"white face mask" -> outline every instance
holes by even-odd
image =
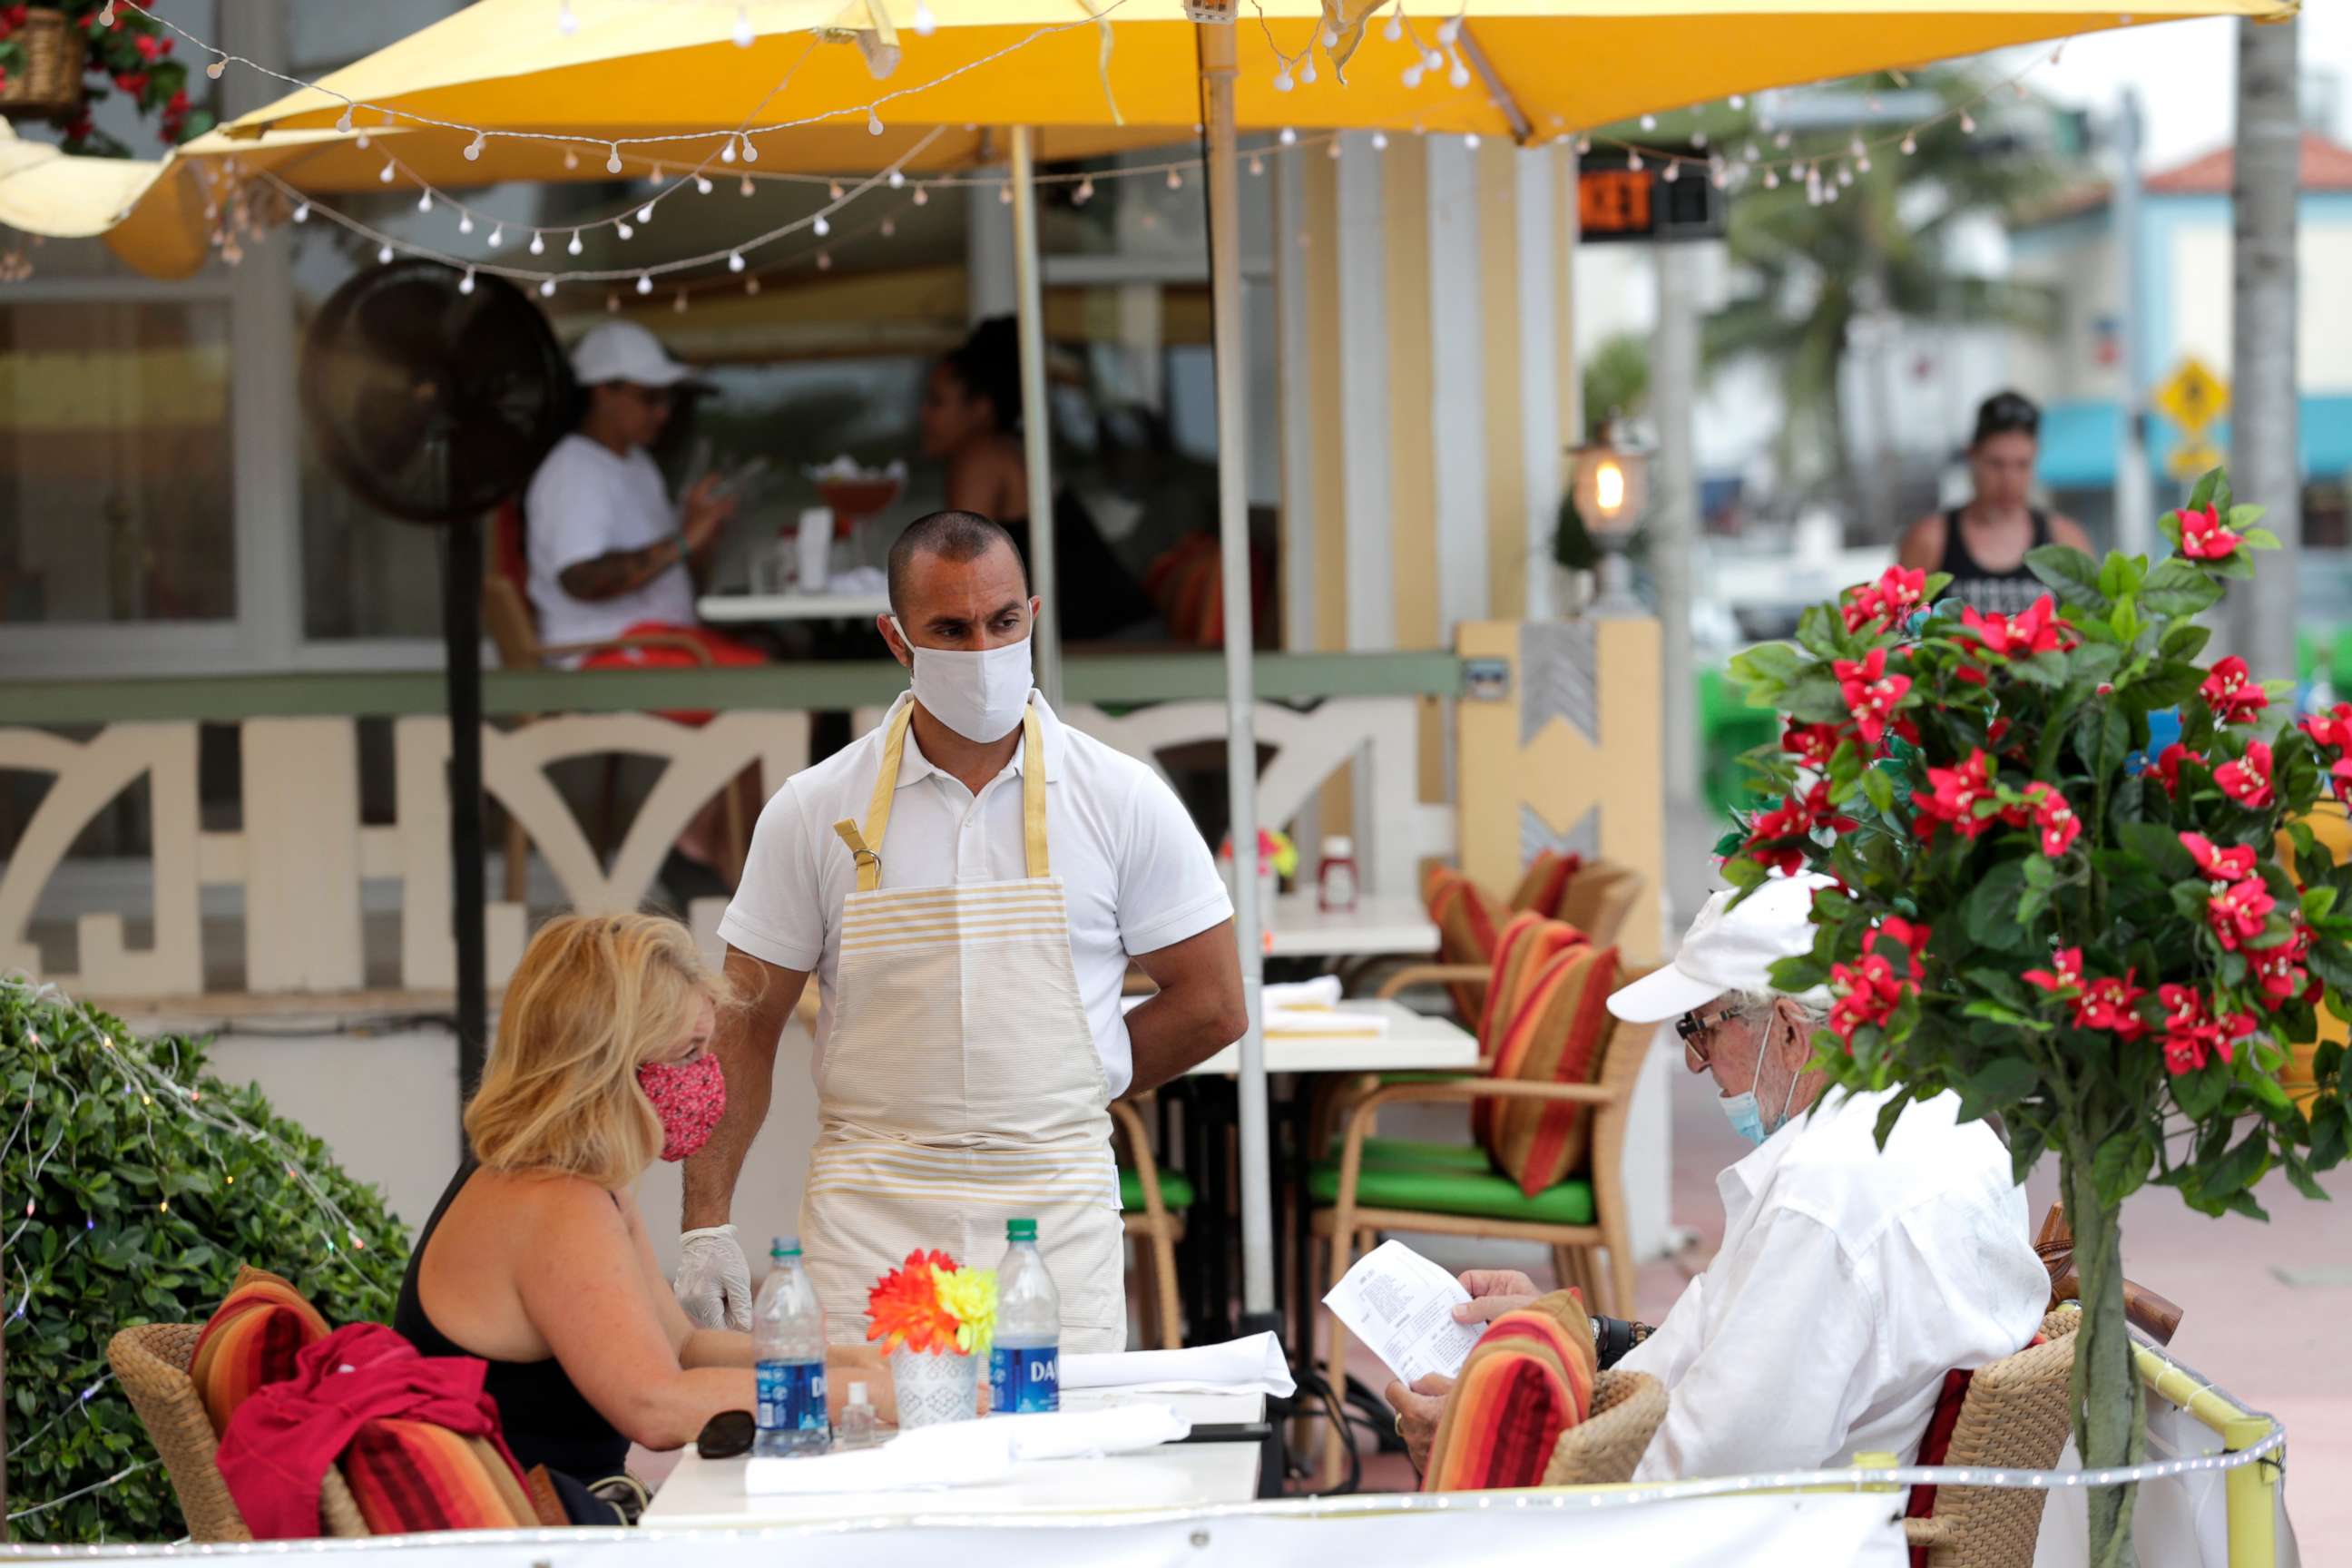
[[[917,647],[895,616],[891,623],[913,658],[911,687],[916,700],[932,716],[966,739],[983,745],[1002,739],[1021,724],[1033,685],[1031,638],[979,652]]]
[[[1761,1146],[1775,1131],[1787,1124],[1793,1103],[1793,1096],[1800,1074],[1790,1076],[1780,1116],[1769,1129],[1764,1123],[1755,1089],[1737,1095],[1718,1095],[1718,1106],[1736,1134],[1752,1146]],[[1766,1048],[1759,1058],[1757,1083],[1760,1088],[1762,1062],[1772,1055],[1769,1032],[1778,1021],[1775,1015],[1768,1015]]]

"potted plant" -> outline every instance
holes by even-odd
[[[2278,1081],[2292,1049],[2317,1038],[2319,1009],[2352,1017],[2352,867],[2337,867],[2303,820],[2324,793],[2352,794],[2352,704],[2297,725],[2239,658],[2198,664],[2210,633],[2195,620],[2253,570],[2247,552],[2276,545],[2217,469],[2162,526],[2179,553],[2159,563],[2049,545],[2027,557],[2049,594],[2014,617],[1930,604],[1947,579],[1898,569],[1804,613],[1793,645],[1767,645],[1734,661],[1753,697],[1786,716],[1784,739],[1750,755],[1780,803],[1744,819],[1725,845],[1727,879],[1750,889],[1776,870],[1819,869],[1843,884],[1816,899],[1814,950],[1776,970],[1775,984],[1794,991],[1826,984],[1835,998],[1817,1061],[1846,1091],[1895,1091],[1878,1122],[1882,1140],[1907,1101],[1957,1090],[1966,1118],[2000,1117],[2020,1180],[2046,1152],[2057,1154],[2084,1311],[2073,1384],[2074,1436],[2085,1467],[2116,1467],[2143,1458],[2143,1394],[2124,1314],[2120,1207],[2144,1184],[2169,1185],[2200,1212],[2264,1217],[2252,1188],[2275,1168],[2308,1197],[2352,1142],[2340,1043],[2312,1052],[2313,1096],[2299,1105]],[[2130,1562],[2130,1488],[2091,1494],[2092,1563]],[[2149,755],[2150,712],[2182,710],[2180,740]]]
[[[130,99],[142,115],[154,115],[161,142],[171,147],[210,130],[214,116],[190,103],[185,64],[173,58],[176,38],[150,15],[105,0],[63,0],[59,5],[0,5],[0,111],[12,119],[46,120],[62,131],[61,146],[70,153],[127,157],[131,147],[95,126],[89,105],[118,92]]]
[[[1256,871],[1261,920],[1271,909],[1282,879],[1295,877],[1297,868],[1297,856],[1295,844],[1288,836],[1274,828],[1260,827],[1257,837]],[[1230,890],[1237,892],[1233,841],[1230,833],[1221,842],[1218,854],[1219,867]]]
[[[867,1339],[883,1344],[887,1351],[901,1430],[977,1416],[979,1367],[987,1361],[992,1342],[997,1301],[995,1271],[965,1268],[942,1251],[911,1251],[901,1267],[884,1275],[869,1291]]]

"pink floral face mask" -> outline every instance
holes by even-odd
[[[666,1138],[659,1158],[673,1163],[684,1160],[699,1151],[722,1116],[726,1101],[726,1081],[719,1061],[707,1053],[683,1064],[646,1062],[637,1068],[637,1080],[658,1115]]]

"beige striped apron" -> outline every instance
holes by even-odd
[[[845,900],[831,1026],[818,1079],[820,1130],[803,1197],[801,1236],[835,1342],[863,1341],[868,1289],[915,1248],[940,1248],[967,1265],[994,1268],[1005,1250],[1005,1220],[1031,1216],[1062,1303],[1064,1351],[1123,1351],[1126,1338],[1123,1230],[1108,1110],[1108,1088],[1076,984],[1062,885],[1049,870],[1044,738],[1034,709],[1024,713],[1022,779],[1026,877],[1019,880],[881,889],[884,842],[914,707],[907,703],[889,723],[866,820],[835,825],[857,864],[857,887]]]

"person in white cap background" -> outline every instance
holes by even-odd
[[[2037,1329],[2049,1298],[2050,1277],[2031,1245],[2025,1194],[2012,1180],[2010,1152],[1990,1124],[1958,1121],[1959,1098],[1951,1092],[1904,1107],[1881,1152],[1874,1127],[1894,1090],[1823,1100],[1826,1076],[1808,1068],[1828,1011],[1824,994],[1782,994],[1769,984],[1772,964],[1811,949],[1811,900],[1832,881],[1812,875],[1769,881],[1736,907],[1729,890],[1711,897],[1669,963],[1610,997],[1611,1012],[1631,1024],[1673,1024],[1689,1072],[1711,1077],[1726,1120],[1752,1150],[1717,1177],[1725,1213],[1722,1246],[1654,1331],[1635,1324],[1637,1341],[1615,1365],[1657,1377],[1669,1390],[1669,1412],[1635,1471],[1640,1481],[1843,1466],[1863,1450],[1916,1457],[1948,1371],[1973,1368],[2024,1348]],[[1461,1278],[1473,1298],[1455,1315],[1475,1323],[1528,1303],[1538,1289],[1515,1270],[1471,1270]],[[1412,1391],[1392,1382],[1388,1394],[1418,1462],[1433,1431],[1446,1381],[1426,1378]]]
[[[674,646],[681,637],[700,645],[710,664],[753,665],[768,662],[758,650],[698,624],[696,588],[737,502],[719,491],[719,476],[705,476],[674,504],[650,451],[670,418],[675,397],[693,377],[648,331],[630,321],[595,326],[572,349],[572,366],[586,403],[579,427],[550,449],[523,497],[529,592],[541,644],[554,650],[656,634],[673,645],[556,654],[563,663],[588,668],[684,666],[706,661]],[[718,797],[691,822],[677,846],[679,855],[707,869],[685,885],[689,892],[725,892],[721,848],[723,797]],[[746,815],[758,809],[756,777],[737,786],[747,792]],[[663,876],[677,889],[677,867],[667,866]]]

